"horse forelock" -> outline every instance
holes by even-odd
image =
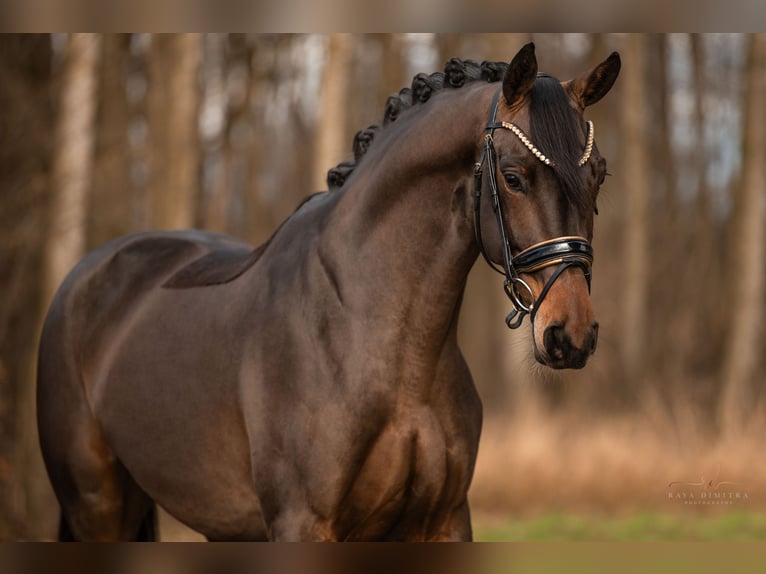
[[[557,79],[546,75],[540,75],[535,82],[530,94],[529,112],[530,116],[530,136],[540,150],[555,162],[553,169],[558,179],[563,195],[578,209],[584,211],[592,209],[590,197],[583,184],[582,168],[577,165],[584,147],[583,133],[577,113],[571,105],[569,97]]]

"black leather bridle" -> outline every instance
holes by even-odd
[[[530,321],[534,323],[537,311],[554,283],[567,268],[575,266],[582,268],[590,291],[593,248],[586,238],[574,236],[557,237],[528,247],[514,256],[512,252],[502,213],[500,196],[496,178],[497,169],[496,154],[492,137],[496,129],[508,129],[514,132],[538,159],[550,166],[552,161],[541,154],[515,125],[504,122],[497,123],[497,114],[499,99],[502,89],[498,88],[493,98],[485,134],[482,154],[474,169],[475,188],[474,197],[474,211],[476,239],[482,255],[492,269],[505,276],[504,289],[514,308],[505,319],[506,325],[513,330],[520,327],[526,315],[530,315]],[[503,258],[502,266],[492,260],[487,253],[482,238],[480,214],[483,179],[483,170],[485,163],[492,207],[495,214],[502,244]],[[519,275],[523,273],[533,273],[554,265],[559,266],[546,282],[537,299],[528,284]],[[583,163],[589,157],[592,146],[592,125],[589,125],[589,136]]]

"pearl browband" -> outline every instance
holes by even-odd
[[[514,133],[530,152],[544,164],[551,167],[555,166],[555,162],[550,158],[546,156],[535,146],[524,132],[516,125],[510,122],[502,121],[496,126],[505,128]],[[588,128],[585,148],[582,156],[578,162],[578,166],[581,167],[587,163],[592,153],[594,138],[594,126],[592,121],[588,120],[586,123]]]

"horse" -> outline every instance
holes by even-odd
[[[357,162],[346,162],[332,190],[311,196],[257,250],[236,239],[203,231],[143,232],[116,239],[85,256],[64,280],[47,313],[39,349],[37,398],[40,445],[61,510],[59,537],[63,540],[149,540],[157,537],[156,505],[211,540],[472,540],[468,499],[482,425],[482,405],[457,340],[458,319],[467,276],[480,254],[501,274],[512,308],[506,323],[515,329],[529,316],[536,360],[554,369],[582,368],[596,347],[598,328],[589,298],[595,201],[607,170],[583,111],[609,92],[621,68],[617,52],[577,78],[564,82],[539,72],[533,43],[527,45],[508,64],[463,66],[478,82],[442,77],[426,96],[399,98],[395,119],[368,133]]]

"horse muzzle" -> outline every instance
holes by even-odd
[[[575,344],[571,335],[560,321],[555,321],[546,327],[542,336],[543,350],[535,343],[535,357],[538,362],[553,369],[580,369],[585,366],[590,356],[595,352],[598,338],[598,323],[592,322],[587,329],[583,340],[579,346]]]

